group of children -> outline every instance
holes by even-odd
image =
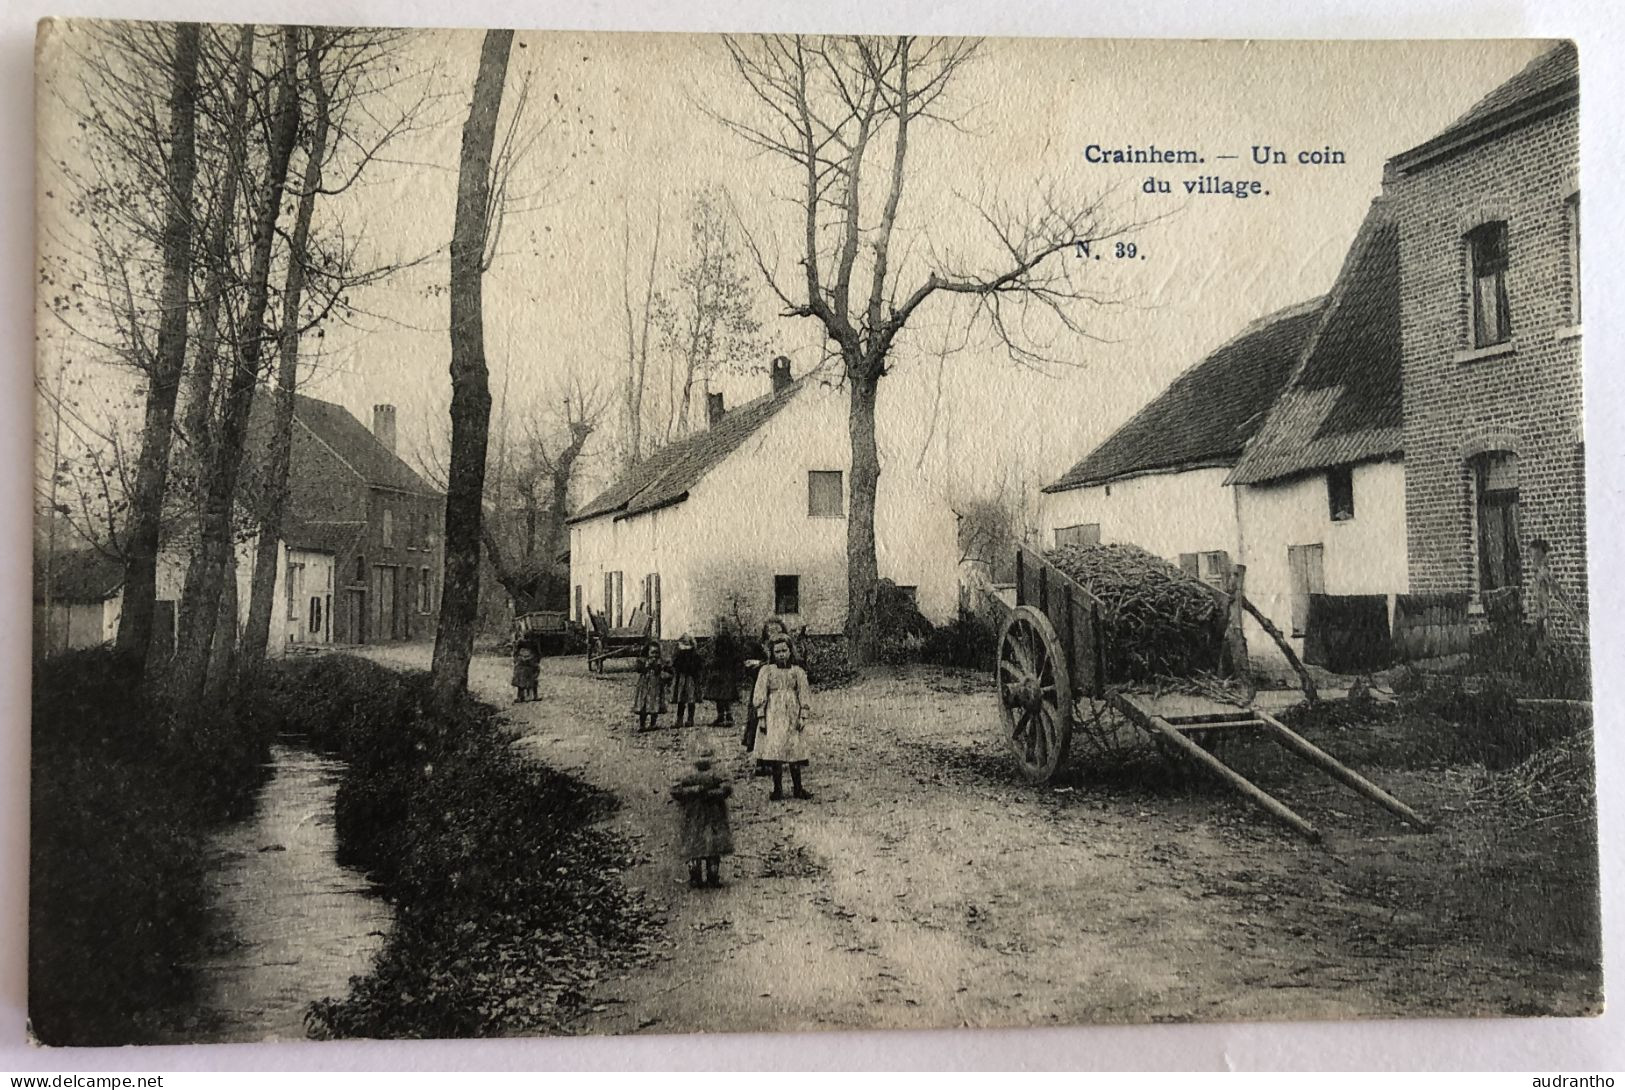
[[[713,726],[733,726],[732,712],[747,670],[755,669],[742,744],[757,757],[758,772],[772,776],[771,800],[784,800],[783,774],[789,768],[794,798],[809,799],[813,796],[803,785],[803,771],[809,759],[810,687],[789,628],[775,617],[762,628],[760,658],[744,658],[729,626],[720,622],[704,657],[691,636],[683,634],[669,664],[663,659],[658,641],[650,640],[638,659],[633,705],[640,731],[657,730],[659,717],[667,711],[667,676],[671,676],[671,702],[675,707],[675,726],[694,727],[696,705],[704,698],[717,706]],[[716,754],[707,744],[698,746],[693,770],[670,789],[682,812],[681,846],[692,886],[720,886],[720,858],[734,851],[727,804],[732,789],[714,767]],[[515,649],[513,684],[520,700],[535,699],[540,664],[531,649],[522,645]]]

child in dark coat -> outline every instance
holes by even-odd
[[[526,643],[518,642],[515,647],[511,683],[516,691],[516,703],[537,699],[539,680],[539,662],[534,649]]]
[[[738,643],[730,626],[723,619],[717,619],[705,675],[705,697],[716,704],[716,718],[712,726],[733,726],[732,706],[737,701],[741,682],[742,664]]]
[[[666,711],[664,677],[665,667],[660,655],[659,645],[650,639],[636,665],[638,675],[634,697],[633,710],[638,716],[638,731],[657,729],[659,715]]]
[[[682,808],[680,850],[689,867],[689,884],[695,888],[704,884],[713,887],[721,887],[720,856],[733,853],[734,848],[728,816],[727,799],[732,789],[712,767],[714,755],[709,749],[702,749],[694,763],[695,771],[682,778],[669,792]]]
[[[671,701],[675,708],[677,727],[694,725],[695,707],[700,695],[700,678],[702,662],[694,640],[685,632],[679,640],[672,661],[673,684]]]

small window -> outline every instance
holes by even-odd
[[[843,473],[839,471],[815,471],[808,472],[809,515],[813,517],[842,517],[844,513]]]
[[[1340,466],[1327,471],[1326,479],[1330,520],[1337,522],[1353,520],[1355,514],[1353,480],[1353,466]]]
[[[1494,221],[1477,227],[1466,236],[1470,258],[1472,331],[1474,347],[1484,347],[1502,343],[1510,339],[1510,320],[1506,281],[1508,262],[1507,225],[1505,221]]]
[[[1577,326],[1581,324],[1581,247],[1580,224],[1580,195],[1576,192],[1565,201],[1565,223],[1568,264],[1571,278],[1570,310],[1572,323]]]
[[[320,633],[322,626],[322,597],[313,595],[309,600],[308,621],[308,632],[313,633]]]
[[[798,575],[775,575],[774,580],[774,612],[780,615],[795,615],[800,613],[800,587]]]
[[[1199,577],[1202,581],[1222,590],[1228,584],[1231,568],[1231,563],[1228,553],[1224,551],[1211,551],[1199,554]]]
[[[380,531],[381,535],[381,543],[385,548],[393,547],[393,511],[387,507],[382,510]]]
[[[1056,528],[1055,533],[1055,543],[1057,547],[1068,545],[1098,545],[1100,541],[1100,526],[1097,522]]]
[[[364,556],[358,555],[356,559],[354,575],[354,581],[358,583],[365,583],[367,578],[367,568]]]

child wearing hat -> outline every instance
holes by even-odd
[[[539,662],[534,648],[524,641],[517,641],[514,651],[511,683],[516,691],[515,703],[536,700],[539,683]]]
[[[695,770],[682,778],[671,789],[671,795],[681,806],[680,852],[688,864],[690,887],[721,886],[720,858],[734,851],[726,801],[732,789],[713,768],[714,753],[708,746],[701,748],[694,761]]]

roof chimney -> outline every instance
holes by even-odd
[[[707,392],[708,425],[713,427],[717,425],[724,415],[726,411],[724,403],[724,395],[720,392]]]
[[[374,404],[372,433],[392,454],[396,453],[396,407],[391,404]]]
[[[778,356],[772,362],[771,374],[773,394],[780,393],[792,383],[791,360],[786,356]]]

